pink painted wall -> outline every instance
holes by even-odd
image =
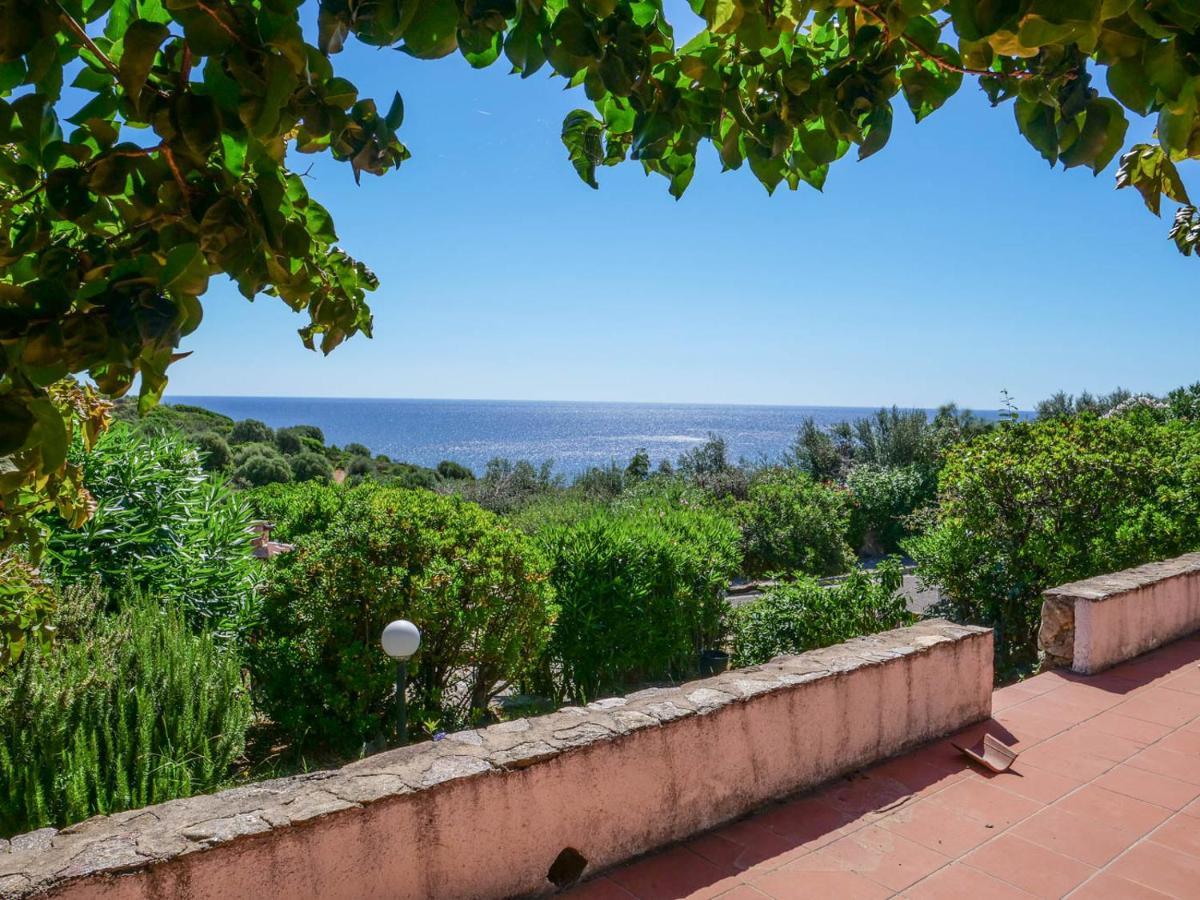
[[[1200,629],[1200,573],[1185,573],[1102,599],[1075,598],[1075,637],[1072,670],[1086,674],[1097,672]]]
[[[91,876],[62,885],[52,895],[73,900],[108,900],[270,898],[367,900],[371,898],[489,898],[551,891],[546,871],[563,847],[573,846],[589,860],[588,874],[709,828],[763,804],[954,731],[990,715],[993,647],[991,631],[962,629],[957,638],[933,637],[928,626],[917,626],[911,644],[898,651],[881,644],[876,657],[863,650],[839,671],[810,673],[704,712],[569,749],[519,769],[491,770],[254,835],[245,836],[121,875]],[[681,687],[681,695],[695,698],[705,688],[789,671],[782,662]],[[386,766],[385,754],[355,765]]]

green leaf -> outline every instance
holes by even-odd
[[[568,151],[569,159],[582,180],[594,189],[599,189],[595,176],[595,169],[604,156],[602,144],[602,125],[589,111],[577,109],[569,113],[564,119],[562,130],[562,140]]]
[[[128,95],[136,103],[146,83],[150,71],[161,44],[170,35],[166,25],[137,18],[125,31],[123,39],[123,50],[119,64],[120,80]]]
[[[34,417],[25,403],[18,399],[10,396],[0,396],[0,456],[6,456],[19,450],[25,443],[34,425]]]
[[[1019,129],[1026,138],[1052,166],[1058,161],[1059,143],[1055,112],[1053,108],[1038,102],[1027,100],[1023,97],[1017,97],[1014,107],[1014,111]]]
[[[858,160],[863,160],[877,152],[885,146],[890,136],[893,120],[893,112],[890,104],[874,108],[868,115],[863,130],[864,138],[859,147]]]
[[[208,268],[198,245],[194,243],[176,245],[168,254],[160,276],[160,282],[163,289],[181,293],[197,295],[202,293],[207,289]]]
[[[436,59],[452,53],[457,48],[457,32],[459,17],[457,4],[446,0],[410,0],[419,4],[411,21],[403,33],[403,44],[401,48],[405,53],[420,59]]]
[[[402,98],[400,94],[396,91],[391,105],[385,117],[385,122],[389,130],[396,131],[401,127],[404,117],[404,106]]]
[[[918,122],[942,106],[961,87],[963,75],[959,72],[946,70],[929,61],[914,61],[899,70],[901,84],[906,101]],[[956,52],[942,44],[938,51],[939,56],[956,65],[960,65]]]
[[[1090,102],[1085,110],[1083,124],[1075,141],[1063,149],[1060,158],[1065,168],[1081,165],[1089,165],[1097,174],[1111,162],[1123,143],[1128,124],[1121,106],[1111,98],[1097,98]]]
[[[1143,115],[1148,114],[1155,95],[1154,87],[1149,83],[1147,74],[1140,59],[1126,59],[1118,62],[1108,68],[1106,79],[1109,90],[1117,100],[1130,109]]]

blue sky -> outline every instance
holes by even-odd
[[[849,157],[833,167],[823,195],[806,187],[769,197],[747,170],[722,174],[714,152],[706,151],[686,196],[676,203],[660,178],[647,178],[635,163],[601,171],[599,192],[584,186],[571,168],[559,138],[562,116],[587,98],[542,73],[522,82],[502,64],[474,72],[457,56],[433,63],[350,43],[335,66],[385,106],[396,89],[407,107],[401,134],[414,156],[397,171],[356,188],[348,166],[312,157],[310,191],[333,212],[344,247],[375,269],[383,284],[373,296],[375,339],[355,338],[327,357],[304,350],[294,332],[304,321],[270,296],[249,303],[218,280],[204,300],[205,322],[182,346],[195,354],[174,366],[168,396],[223,395],[421,397],[930,406],[947,400],[994,409],[1004,388],[1026,409],[1056,389],[1105,391],[1117,385],[1158,392],[1200,379],[1196,353],[1198,260],[1182,258],[1165,239],[1169,222],[1149,215],[1135,193],[1113,191],[1114,166],[1100,175],[1049,168],[1017,132],[1010,105],[993,110],[973,83],[918,127],[901,103],[889,146],[861,164]],[[692,15],[682,7],[673,20],[685,27]]]

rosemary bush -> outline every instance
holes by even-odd
[[[208,634],[196,634],[186,623],[181,607],[140,596],[122,604],[117,614],[103,615],[104,599],[95,588],[70,588],[60,602],[56,623],[61,637],[51,653],[34,647],[0,677],[0,834],[11,834],[49,825],[60,826],[87,818],[214,790],[229,780],[232,765],[241,753],[252,712],[237,658]]]

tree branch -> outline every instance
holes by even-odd
[[[67,28],[83,46],[87,48],[115,78],[120,79],[121,75],[119,67],[102,51],[87,34],[82,25],[72,16],[66,10],[58,0],[53,0]]]
[[[1033,73],[1025,71],[1007,73],[961,66],[950,62],[922,46],[914,39],[903,33],[897,38],[914,52],[944,71],[967,75],[998,78],[1026,78],[1033,77]],[[890,33],[887,21],[879,12],[862,0],[850,0],[856,7],[876,19],[882,26],[885,38],[889,42],[893,39]]]

